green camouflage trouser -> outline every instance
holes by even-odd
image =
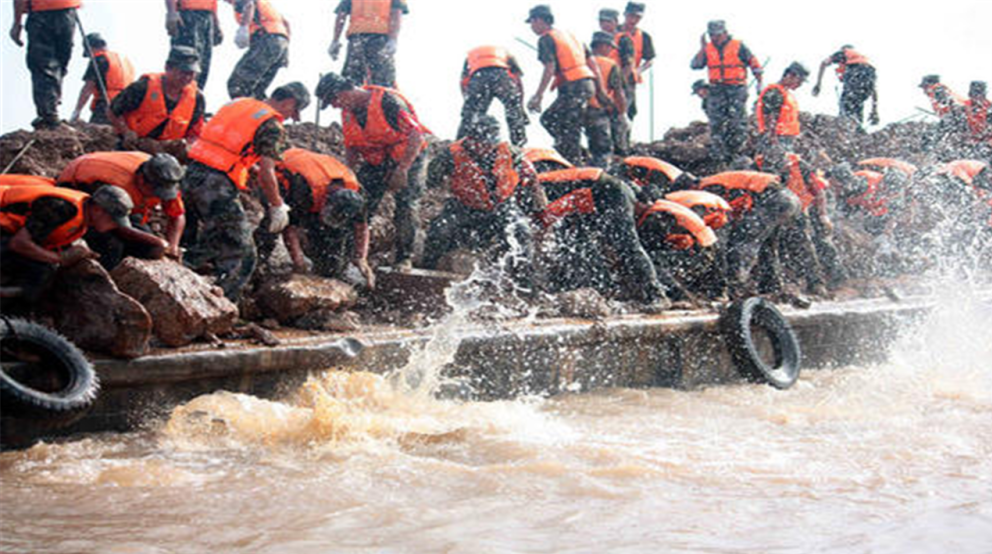
[[[262,100],[267,98],[267,90],[274,80],[276,75],[280,69],[288,65],[289,40],[281,35],[270,35],[258,30],[252,38],[250,48],[237,63],[227,83],[228,91],[231,98],[250,97]]]

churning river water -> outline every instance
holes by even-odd
[[[909,330],[888,364],[805,373],[794,388],[784,392],[758,385],[736,385],[694,390],[614,390],[508,402],[458,403],[399,393],[377,375],[331,372],[312,379],[294,396],[278,403],[224,392],[198,398],[138,434],[98,436],[0,455],[0,551],[33,553],[396,553],[627,552],[718,553],[992,553],[992,315],[959,298],[922,328]]]

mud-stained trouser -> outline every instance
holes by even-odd
[[[235,302],[239,300],[243,289],[250,279],[256,267],[257,258],[252,225],[248,220],[236,186],[225,174],[194,162],[190,166],[182,185],[182,193],[187,209],[187,218],[191,225],[197,228],[185,237],[195,237],[192,243],[186,245],[188,249],[184,260],[187,266],[212,273],[227,297]]]
[[[575,164],[581,164],[582,151],[581,146],[582,131],[585,120],[585,114],[589,101],[595,93],[595,86],[592,79],[584,79],[565,83],[560,86],[556,100],[545,110],[540,119],[542,124],[553,138],[555,149],[564,157]]]
[[[58,124],[59,119],[58,110],[62,94],[62,85],[72,53],[75,28],[75,9],[67,9],[29,13],[25,28],[27,32],[27,66],[31,73],[33,98],[39,121],[48,125]]]
[[[388,35],[380,34],[352,34],[348,39],[346,58],[342,72],[342,76],[350,80],[357,85],[367,84],[395,88],[396,84],[395,54],[389,53],[386,47],[389,40]]]
[[[196,79],[200,90],[205,90],[209,75],[211,64],[215,33],[215,14],[208,10],[180,10],[178,14],[182,23],[179,27],[177,35],[170,38],[171,46],[187,46],[193,48],[198,53],[201,70]]]
[[[783,226],[779,236],[780,259],[804,284],[807,292],[814,292],[817,287],[825,284],[822,274],[823,270],[815,248],[812,235],[813,229],[810,214],[801,211],[791,222]]]
[[[800,213],[801,205],[797,196],[787,189],[769,188],[762,193],[754,195],[754,206],[731,230],[727,248],[727,271],[728,285],[732,293],[740,293],[748,281],[751,271],[755,266],[764,249],[766,257],[771,255],[773,264],[769,269],[778,274],[776,267],[778,232],[782,226],[786,225]],[[781,280],[781,275],[772,275],[773,280]]]
[[[396,253],[395,261],[398,263],[413,259],[419,228],[419,216],[420,200],[424,190],[426,150],[419,155],[410,168],[406,186],[396,193],[394,198],[395,202],[394,223],[396,231],[395,249]],[[396,166],[396,162],[390,158],[378,165],[364,164],[357,169],[356,174],[359,181],[364,187],[367,194],[368,210],[370,217],[374,214],[387,191],[389,177]]]
[[[848,65],[844,75],[843,88],[840,99],[840,116],[852,119],[859,124],[863,123],[864,117],[864,104],[871,97],[876,85],[876,72],[874,67],[864,64]]]
[[[608,110],[590,107],[586,112],[585,128],[591,157],[589,165],[606,169],[609,166],[614,149],[614,140],[612,134],[611,116]]]
[[[289,41],[285,36],[269,34],[262,31],[256,31],[251,40],[249,49],[237,63],[227,83],[228,91],[231,98],[251,97],[261,100],[267,99],[267,90],[274,80],[276,75],[280,69],[288,65]]]
[[[720,162],[729,163],[738,155],[747,138],[747,115],[746,106],[748,95],[746,85],[737,85],[711,84],[709,96],[705,105],[706,112],[709,120],[711,137],[710,148],[711,159]]]
[[[480,69],[472,75],[465,92],[465,99],[461,114],[461,122],[456,139],[464,138],[467,134],[469,124],[476,118],[487,113],[494,98],[499,100],[503,104],[511,143],[523,147],[527,142],[526,127],[529,121],[523,106],[523,94],[520,82],[512,77],[506,69],[493,67]]]

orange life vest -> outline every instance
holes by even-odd
[[[974,99],[970,99],[965,102],[966,115],[969,128],[973,139],[982,140],[989,137],[990,133],[990,127],[988,123],[988,116],[990,108],[992,104],[988,99],[980,99],[977,103]]]
[[[764,134],[766,131],[766,125],[764,113],[764,99],[767,92],[774,89],[779,91],[783,98],[783,104],[781,107],[775,129],[775,134],[779,136],[798,136],[800,132],[801,128],[799,116],[800,113],[798,103],[794,95],[790,91],[780,84],[770,84],[762,92],[758,100],[756,111],[756,115],[759,133]]]
[[[753,171],[728,171],[704,178],[699,182],[699,188],[703,189],[721,187],[725,192],[725,198],[734,210],[735,216],[740,217],[744,213],[750,211],[753,205],[753,199],[752,194],[761,194],[771,185],[781,185],[781,179],[778,175]]]
[[[713,84],[740,85],[746,84],[747,78],[747,67],[740,58],[740,50],[742,43],[736,39],[731,39],[724,46],[722,51],[715,46],[712,41],[708,42],[706,48],[706,55],[708,70],[709,82]]]
[[[652,215],[662,213],[669,214],[674,217],[678,225],[688,233],[673,233],[666,237],[666,241],[674,248],[680,250],[686,250],[697,244],[701,247],[709,247],[716,243],[717,237],[711,228],[707,226],[703,219],[687,207],[675,202],[667,200],[658,200],[639,217],[638,227],[642,227]]]
[[[853,65],[865,65],[870,66],[871,64],[870,60],[865,56],[854,50],[849,48],[842,49],[845,59],[837,65],[836,71],[838,78],[843,79],[848,66]]]
[[[846,202],[849,206],[858,208],[875,217],[882,217],[888,214],[887,199],[881,194],[881,185],[884,180],[884,174],[873,170],[859,170],[853,174],[866,180],[866,189],[865,193],[858,196],[846,199]]]
[[[786,184],[788,189],[795,193],[801,203],[804,212],[814,201],[817,193],[816,187],[816,183],[808,183],[802,171],[799,156],[794,154],[787,154],[787,165],[788,175]],[[810,172],[810,181],[814,180],[815,172]]]
[[[907,177],[911,177],[917,170],[916,166],[907,162],[893,158],[887,158],[879,157],[866,159],[859,162],[860,166],[888,169],[886,168],[894,168],[904,173]]]
[[[52,11],[59,10],[80,8],[82,4],[81,0],[28,0],[28,12],[32,13],[35,12]]]
[[[515,169],[513,153],[507,143],[501,143],[497,148],[497,154],[491,171],[488,175],[466,151],[461,140],[451,145],[450,150],[454,160],[454,171],[450,179],[452,195],[466,206],[476,210],[489,211],[512,197],[521,181],[519,174]],[[495,180],[495,190],[491,191],[487,183],[489,175]]]
[[[524,158],[533,164],[540,162],[550,162],[562,165],[567,168],[571,168],[575,166],[552,148],[545,148],[531,147],[524,150]]]
[[[195,80],[182,89],[180,98],[172,112],[168,111],[162,83],[163,73],[143,75],[147,80],[147,90],[141,105],[135,110],[124,115],[127,126],[141,137],[146,137],[163,123],[168,122],[157,140],[164,141],[182,139],[186,137],[191,125],[196,106],[198,89]]]
[[[933,109],[936,115],[943,117],[951,112],[955,104],[959,105],[963,105],[966,100],[958,95],[945,85],[941,83],[929,85],[924,89],[925,94],[929,97]],[[938,89],[944,91],[947,99],[946,104],[937,98]]]
[[[34,201],[43,198],[60,198],[73,204],[76,208],[76,213],[71,219],[55,229],[47,236],[41,246],[49,250],[59,250],[71,244],[83,236],[87,229],[85,222],[84,205],[89,196],[82,192],[45,185],[34,185],[30,180],[20,185],[0,185],[0,227],[5,232],[13,234],[23,228],[30,214]]]
[[[340,182],[345,189],[361,193],[362,189],[355,174],[342,162],[334,157],[299,148],[292,148],[283,153],[282,160],[276,164],[279,181],[284,190],[288,191],[290,187],[290,182],[286,174],[300,175],[311,189],[313,200],[310,212],[317,214],[321,212],[331,191],[335,189],[334,182]]]
[[[414,121],[419,125],[419,121],[412,105],[399,91],[383,87],[369,85],[362,88],[372,93],[367,109],[366,126],[362,127],[357,118],[351,110],[344,110],[342,114],[342,126],[345,147],[359,151],[366,162],[373,165],[381,165],[386,159],[387,155],[398,161],[402,158],[407,148],[409,137],[393,128],[388,122],[382,104],[384,95],[389,92],[399,98],[406,106]],[[421,131],[428,132],[426,128],[420,125]]]
[[[130,84],[134,81],[135,75],[133,66],[128,58],[119,54],[105,50],[97,50],[93,52],[94,59],[102,57],[106,59],[108,64],[108,70],[104,77],[104,86],[106,87],[110,102]],[[90,109],[95,108],[97,103],[102,97],[102,92],[98,89],[94,94]]]
[[[178,0],[177,5],[178,9],[184,11],[207,11],[216,12],[217,8],[217,0]]]
[[[722,228],[729,222],[729,216],[733,209],[729,203],[719,196],[704,191],[692,190],[683,190],[666,194],[665,199],[682,205],[694,211],[699,210],[703,212],[702,218],[708,227],[715,230]]]
[[[613,70],[619,67],[614,61],[607,57],[597,56],[593,56],[593,61],[599,66],[601,79],[602,88],[606,92],[612,103],[616,106],[618,101],[616,90],[611,89],[609,78]],[[598,96],[594,95],[590,100],[590,107],[600,109],[604,109],[600,102]]]
[[[597,212],[591,188],[586,187],[571,191],[550,202],[538,218],[544,227],[548,227],[566,216],[576,214],[591,214]],[[573,167],[541,174],[537,177],[542,185],[550,185],[562,183],[572,183],[586,181],[597,181],[605,174],[604,170],[600,168],[577,168]]]
[[[162,204],[161,199],[156,196],[143,193],[136,184],[137,174],[140,166],[151,158],[149,154],[142,152],[97,152],[77,157],[63,170],[57,180],[60,185],[75,189],[90,190],[86,187],[97,184],[112,185],[122,189],[128,193],[134,205],[131,213],[141,216],[146,223],[153,208]]]
[[[252,37],[258,32],[264,30],[266,34],[275,35],[281,35],[289,38],[290,35],[289,30],[282,15],[274,8],[269,0],[255,0],[255,13],[253,18],[249,23],[249,33]],[[245,24],[244,18],[245,13],[240,13],[235,12],[235,17],[240,26]]]
[[[8,174],[0,175],[0,186],[28,185],[35,186],[55,186],[55,180],[45,177],[30,175]]]
[[[594,74],[587,64],[584,46],[570,33],[555,29],[546,32],[553,40],[556,46],[557,70],[555,85],[560,86],[564,83],[594,78]]]
[[[262,157],[253,151],[254,137],[259,128],[268,120],[275,120],[281,123],[283,119],[281,115],[264,102],[250,98],[242,98],[233,101],[222,107],[212,119],[206,124],[200,137],[193,144],[189,152],[189,158],[206,166],[225,173],[240,190],[247,190],[249,171]]]
[[[647,156],[631,156],[624,159],[625,166],[627,166],[629,176],[629,169],[634,167],[641,168],[651,171],[657,171],[663,174],[668,178],[670,182],[674,182],[683,174],[682,170],[669,163],[659,159]],[[639,186],[645,186],[646,183],[641,182],[637,179],[632,178],[633,182]]]
[[[392,0],[352,0],[347,33],[349,37],[355,34],[377,34],[384,35],[389,33],[392,8]]]
[[[632,62],[632,72],[636,83],[641,83],[643,80],[642,75],[638,69],[643,61],[644,41],[644,35],[642,29],[636,28],[633,33],[623,30],[617,33],[614,37],[616,44],[619,45],[620,37],[625,36],[630,38],[634,46],[634,58]],[[614,50],[617,56],[615,60],[619,65],[619,47]]]
[[[980,173],[988,167],[988,163],[978,160],[957,160],[940,165],[936,174],[953,176],[959,179],[968,185],[974,188],[974,178]]]
[[[510,54],[505,48],[494,46],[482,46],[472,50],[468,53],[467,60],[469,76],[473,75],[477,71],[484,68],[492,67],[503,68],[508,70],[511,68],[510,61]]]

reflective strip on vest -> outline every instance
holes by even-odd
[[[81,0],[28,0],[27,12],[31,13],[36,12],[51,11],[80,8],[82,4]]]
[[[547,34],[555,41],[557,64],[558,68],[556,78],[556,82],[559,86],[563,83],[576,81],[584,79],[594,78],[594,74],[587,64],[585,50],[581,43],[570,33],[552,28]]]
[[[771,84],[766,87],[759,97],[757,107],[755,111],[756,115],[759,133],[764,134],[766,131],[766,126],[764,112],[764,97],[767,92],[774,89],[780,91],[783,98],[783,104],[780,109],[778,118],[775,129],[775,134],[779,136],[798,136],[801,130],[801,126],[799,117],[800,113],[798,103],[795,97],[790,91],[780,84]]]
[[[658,200],[642,214],[638,222],[638,227],[642,227],[651,215],[661,213],[669,214],[674,217],[678,225],[690,233],[695,243],[702,247],[709,247],[716,243],[717,238],[712,229],[707,226],[703,219],[689,208],[675,202],[667,200]],[[682,241],[668,240],[672,237],[665,237],[670,243],[678,244]]]
[[[372,93],[368,106],[365,128],[361,126],[356,116],[348,109],[342,111],[342,127],[345,147],[360,152],[365,161],[373,165],[382,165],[388,156],[397,161],[401,159],[405,153],[409,137],[393,128],[387,121],[382,104],[383,98],[387,92],[396,96],[407,108],[412,118],[423,132],[430,132],[420,124],[412,105],[401,93],[393,89],[369,85],[362,88]]]
[[[462,140],[451,145],[450,149],[454,162],[454,170],[450,179],[452,195],[469,208],[484,211],[491,211],[498,205],[512,197],[520,183],[520,177],[514,166],[514,157],[508,143],[501,143],[497,148],[497,154],[491,171],[487,172],[465,151]],[[494,190],[490,190],[489,183],[490,178],[496,181]]]
[[[392,0],[352,0],[347,33],[349,37],[355,34],[377,34],[384,35],[389,33],[392,8]]]
[[[709,82],[713,84],[740,85],[746,85],[746,66],[740,58],[741,41],[733,39],[724,45],[722,51],[715,46],[711,41],[707,43],[706,52]]]
[[[140,137],[147,137],[164,122],[168,122],[157,139],[162,141],[175,140],[185,138],[190,128],[195,110],[198,91],[196,81],[192,82],[182,89],[180,99],[171,112],[168,111],[162,84],[163,73],[143,75],[147,80],[147,91],[140,107],[124,116],[128,128],[134,131]]]
[[[217,0],[178,0],[177,4],[178,10],[189,11],[209,11],[217,13]]]
[[[58,250],[71,244],[83,236],[86,231],[84,205],[88,195],[78,191],[45,185],[39,186],[27,181],[23,184],[7,185],[0,186],[0,228],[7,233],[14,234],[24,227],[29,216],[34,202],[42,198],[60,198],[73,204],[77,209],[74,217],[52,231],[40,246],[50,250]]]
[[[146,219],[153,208],[162,202],[157,196],[143,194],[136,184],[136,176],[141,165],[150,159],[152,155],[142,152],[97,152],[77,157],[62,171],[57,180],[59,185],[83,191],[91,191],[94,185],[110,185],[120,188],[128,193],[134,205],[132,213]]]
[[[335,181],[341,181],[345,189],[358,192],[362,190],[354,173],[341,161],[333,157],[298,148],[292,148],[283,153],[282,160],[276,164],[282,187],[288,191],[290,182],[282,176],[283,172],[300,176],[311,189],[313,200],[310,213],[320,214]]]
[[[222,172],[241,190],[247,190],[249,170],[262,158],[254,152],[253,145],[256,132],[267,121],[274,119],[281,123],[283,118],[266,103],[250,98],[242,98],[233,101],[221,108],[215,116],[206,124],[200,137],[192,145],[189,154],[190,159]]]
[[[469,52],[467,57],[468,71],[469,78],[477,71],[484,68],[495,67],[510,70],[510,54],[505,48],[493,46],[484,46],[473,49]]]
[[[607,91],[607,95],[614,104],[617,105],[617,91],[611,88],[609,78],[613,70],[619,67],[614,61],[609,58],[600,56],[593,56],[593,61],[599,66],[601,78],[601,84],[604,91]],[[594,95],[589,102],[591,108],[603,109],[598,97],[598,95]]]
[[[110,102],[135,80],[135,74],[133,66],[128,58],[117,53],[104,50],[104,51],[94,51],[94,58],[98,58],[102,57],[106,59],[108,64],[108,69],[104,77],[104,86],[106,87]],[[91,108],[95,108],[96,104],[102,97],[102,92],[98,87],[94,93]],[[96,64],[93,64],[94,70],[96,70]]]

